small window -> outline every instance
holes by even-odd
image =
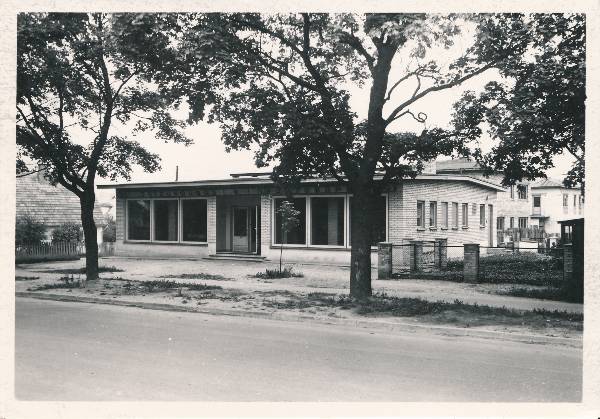
[[[568,194],[563,194],[563,207],[568,207]]]
[[[577,201],[577,196],[575,193],[573,196],[573,206],[575,209]]]
[[[527,227],[528,222],[528,218],[526,217],[519,217],[518,221],[520,230],[521,229],[526,229]]]
[[[432,227],[437,227],[437,202],[430,202],[429,226]]]
[[[485,206],[486,205],[482,204],[478,207],[480,207],[480,226],[484,227],[486,223]]]
[[[453,228],[458,228],[459,222],[458,202],[454,202],[452,203],[453,213]]]
[[[520,199],[524,200],[528,199],[528,189],[527,185],[517,185],[517,189],[518,199]]]
[[[541,206],[541,197],[539,196],[534,196],[533,199],[533,207],[536,208],[540,208]]]
[[[425,212],[424,201],[417,201],[417,227],[424,228],[425,226]]]
[[[515,224],[514,220],[515,221],[514,217],[510,217],[510,221],[509,225],[511,229],[515,228]]]
[[[127,236],[128,240],[150,240],[150,212],[151,200],[132,200],[127,202],[127,221],[128,227]]]
[[[441,227],[444,228],[448,228],[448,202],[442,202],[441,205]]]
[[[503,217],[497,217],[497,223],[496,227],[498,231],[504,231],[505,227],[505,218]]]
[[[468,205],[467,203],[463,203],[462,206],[462,226],[464,227],[468,227],[468,216],[469,218],[468,209]]]

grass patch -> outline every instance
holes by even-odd
[[[36,280],[40,278],[36,276],[17,276],[19,275],[15,276],[15,281],[25,281]]]
[[[465,327],[488,325],[501,325],[520,326],[524,325],[536,328],[561,327],[576,330],[583,330],[583,314],[560,311],[552,311],[535,309],[531,311],[525,311],[493,306],[473,304],[466,304],[458,299],[453,302],[437,301],[430,301],[419,298],[409,298],[388,296],[384,293],[379,293],[366,300],[358,301],[346,295],[340,295],[316,292],[305,295],[296,295],[293,299],[286,295],[286,300],[280,301],[274,299],[264,300],[263,306],[278,309],[303,309],[324,307],[346,309],[351,309],[358,314],[368,316],[387,315],[395,317],[417,317],[435,323],[453,324]]]
[[[50,269],[39,271],[46,273],[53,273],[69,275],[74,274],[86,274],[86,267],[80,268],[72,268],[54,269]],[[97,271],[100,273],[110,272],[108,273],[117,272],[123,272],[125,271],[114,266],[100,266]]]
[[[140,284],[146,288],[148,292],[161,291],[172,289],[177,289],[186,288],[189,290],[200,291],[222,289],[222,287],[217,285],[212,285],[193,283],[182,283],[171,280],[151,280],[147,281],[139,281]]]
[[[39,291],[53,289],[68,289],[81,288],[82,284],[81,280],[74,280],[73,277],[64,276],[59,279],[63,282],[57,283],[43,284],[33,288],[28,288],[27,291]]]
[[[577,303],[583,303],[583,299],[581,295],[576,295],[563,287],[549,287],[534,289],[522,287],[514,287],[505,291],[499,291],[498,294],[503,295],[508,295],[518,297],[530,298]]]
[[[302,273],[298,272],[294,272],[292,267],[286,267],[281,271],[278,269],[271,269],[267,268],[263,273],[263,271],[259,272],[254,275],[255,278],[268,279],[290,278],[293,277],[305,277]]]
[[[193,273],[191,274],[186,273],[182,274],[176,274],[160,276],[159,278],[168,278],[187,279],[191,279],[214,280],[219,280],[228,281],[232,279],[226,278],[221,275],[217,275],[202,273]]]

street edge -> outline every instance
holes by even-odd
[[[203,314],[258,318],[271,320],[300,322],[307,321],[314,323],[328,325],[339,325],[358,328],[374,328],[381,330],[414,332],[430,332],[449,337],[455,336],[505,340],[533,344],[549,344],[560,345],[583,348],[583,341],[579,338],[569,338],[534,335],[485,330],[478,330],[447,326],[413,324],[398,322],[390,322],[378,320],[360,320],[333,318],[322,318],[301,314],[263,313],[243,310],[211,309],[204,309],[191,306],[187,307],[162,303],[140,302],[121,300],[111,300],[103,298],[80,296],[19,291],[14,293],[16,297],[30,298],[66,302],[74,302],[100,304],[166,311],[197,313]]]

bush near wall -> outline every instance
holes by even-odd
[[[46,225],[29,216],[20,216],[16,218],[15,237],[15,244],[18,246],[29,245],[39,245],[45,238]]]
[[[81,226],[76,223],[67,222],[62,224],[57,228],[52,231],[52,243],[76,243],[82,241],[83,237],[82,236]]]

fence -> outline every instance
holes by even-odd
[[[562,262],[564,252],[563,248],[554,248],[547,252],[543,249],[547,257],[538,255],[536,249],[523,250],[516,247],[488,247],[477,244],[447,245],[446,239],[437,239],[433,241],[413,241],[403,244],[379,243],[378,279],[402,278],[423,279],[435,279],[470,282],[507,282],[541,284],[547,278],[549,283],[563,279]]]
[[[15,263],[32,262],[50,260],[73,260],[78,259],[82,256],[85,256],[85,244],[78,242],[65,242],[61,243],[41,243],[37,245],[17,245],[15,248]],[[98,245],[99,256],[112,256],[114,253],[114,243],[110,242],[103,242]]]

